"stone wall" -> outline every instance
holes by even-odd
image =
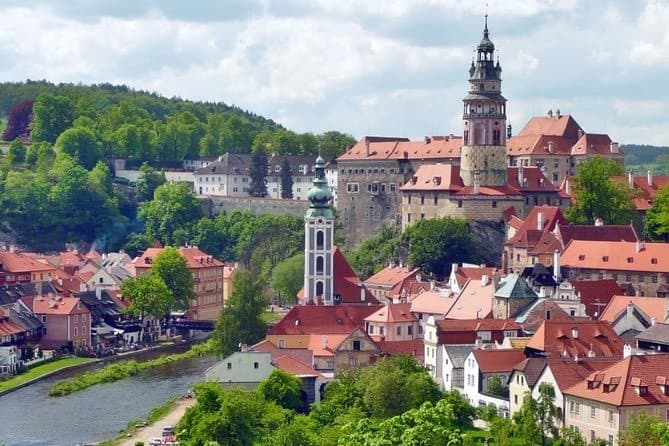
[[[248,197],[212,197],[202,199],[203,207],[205,214],[209,216],[213,216],[226,212],[232,212],[236,210],[243,211],[249,211],[254,214],[259,215],[265,214],[278,215],[292,215],[300,217],[304,216],[309,206],[309,202],[301,200],[279,199]]]

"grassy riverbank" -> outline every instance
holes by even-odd
[[[61,369],[94,361],[92,358],[69,357],[67,358],[60,359],[36,366],[22,373],[0,382],[0,393],[16,388],[28,382],[39,378],[45,375],[52,373]]]
[[[187,352],[160,356],[159,358],[142,362],[134,360],[129,360],[112,363],[98,370],[86,372],[74,378],[57,384],[51,387],[49,391],[49,395],[54,397],[67,395],[93,386],[97,384],[113,382],[133,376],[145,370],[164,365],[213,353],[213,344],[210,340],[204,343],[193,345]]]
[[[136,434],[142,425],[150,425],[162,419],[175,407],[179,397],[174,397],[165,403],[152,409],[146,417],[132,420],[128,423],[126,428],[122,430],[118,436],[114,439],[102,442],[99,446],[113,446],[117,444],[128,437]]]

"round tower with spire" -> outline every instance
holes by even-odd
[[[499,59],[495,60],[495,46],[490,39],[486,13],[483,37],[477,48],[476,55],[471,64],[469,71],[469,93],[463,100],[463,143],[460,170],[463,183],[467,186],[502,186],[507,184],[507,176],[506,137],[505,133],[506,123],[506,101],[501,92],[501,67]]]
[[[304,285],[304,301],[329,305],[333,304],[333,247],[335,219],[330,203],[332,199],[332,193],[328,187],[325,175],[325,161],[319,156],[315,163],[315,176],[312,187],[309,191],[307,197],[310,203],[309,208],[305,215],[305,262]]]

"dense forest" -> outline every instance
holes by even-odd
[[[625,154],[625,162],[626,170],[630,170],[638,174],[645,170],[651,170],[657,174],[665,174],[669,175],[669,147],[665,146],[637,145],[631,144],[620,146]]]

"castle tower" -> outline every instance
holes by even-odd
[[[507,184],[506,133],[506,100],[501,93],[501,67],[498,59],[494,61],[495,46],[489,38],[486,14],[483,38],[477,48],[477,56],[472,62],[469,72],[469,93],[464,99],[463,118],[463,146],[461,150],[461,177],[465,186],[475,186],[502,186]]]
[[[322,301],[325,305],[333,305],[333,247],[335,217],[330,205],[332,194],[328,186],[325,176],[325,161],[319,156],[316,161],[315,168],[316,177],[313,181],[313,185],[308,194],[310,206],[305,215],[305,264],[304,287],[304,299],[305,303]]]

